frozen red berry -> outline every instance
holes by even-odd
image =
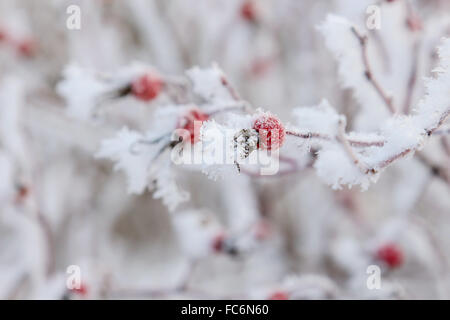
[[[201,122],[209,120],[209,115],[197,108],[192,108],[181,117],[178,122],[177,127],[179,129],[183,129],[188,131],[190,135],[190,139],[191,143],[195,143],[199,141]]]
[[[157,76],[153,74],[145,74],[136,79],[132,84],[131,87],[132,94],[137,98],[144,101],[149,101],[155,99],[160,93],[162,89],[163,85],[163,81]]]
[[[403,263],[404,259],[403,252],[396,244],[390,243],[379,247],[376,253],[376,257],[381,261],[382,261],[391,268],[395,268],[400,267]]]
[[[88,292],[88,289],[86,285],[87,284],[81,283],[79,288],[75,288],[71,289],[72,292],[83,297],[87,296]]]
[[[257,20],[257,9],[255,4],[254,1],[250,0],[246,0],[242,5],[240,11],[241,17],[245,20],[251,22],[256,22]]]
[[[253,129],[257,131],[259,135],[258,148],[264,150],[274,150],[278,149],[283,145],[285,138],[285,129],[283,125],[279,119],[275,116],[269,113],[264,113],[255,120],[253,127]]]
[[[225,235],[222,233],[220,233],[214,237],[212,243],[212,247],[213,251],[217,253],[222,252],[225,246]]]
[[[36,43],[31,39],[25,39],[20,41],[15,45],[17,45],[17,49],[20,54],[25,57],[29,58],[33,56],[36,52]]]
[[[275,291],[269,295],[268,300],[288,300],[289,298],[289,296],[287,292],[283,291]]]

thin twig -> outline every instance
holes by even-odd
[[[367,169],[367,165],[362,162],[353,150],[349,142],[346,137],[345,132],[346,123],[344,119],[340,119],[339,122],[339,129],[337,138],[344,148],[344,149],[347,154],[351,159],[356,166],[362,171],[360,172],[366,173],[368,168]]]
[[[367,79],[368,80],[385,103],[387,107],[392,114],[395,114],[395,109],[393,105],[392,97],[388,95],[382,87],[378,80],[374,78],[373,72],[370,65],[368,57],[368,47],[367,45],[368,41],[368,37],[359,33],[355,27],[352,27],[352,31],[359,41],[361,46],[362,54],[362,58],[365,70],[364,73]]]
[[[403,113],[405,114],[409,114],[411,107],[412,100],[417,81],[418,72],[419,54],[419,41],[414,42],[413,51],[413,57],[412,61],[410,74],[407,86],[406,96],[403,109]]]
[[[445,153],[448,158],[450,158],[450,143],[448,137],[445,137],[445,136],[441,138],[441,143]],[[448,130],[448,133],[450,133],[450,130]]]
[[[381,161],[376,165],[371,168],[368,172],[375,173],[384,168],[388,166],[397,160],[406,156],[416,151],[420,146],[419,142],[413,147],[407,148]],[[450,107],[446,110],[445,110],[437,122],[429,128],[425,128],[423,135],[429,137],[434,134],[445,121],[446,121],[450,114]]]
[[[236,89],[231,85],[229,81],[225,76],[226,75],[222,75],[221,80],[222,85],[227,89],[230,95],[235,101],[239,101],[242,100]]]
[[[332,137],[326,134],[319,133],[315,132],[303,132],[291,130],[287,130],[285,135],[288,135],[303,139],[317,139],[327,141],[332,141],[333,139]],[[374,146],[379,147],[383,147],[386,142],[382,140],[370,141],[366,141],[349,138],[346,134],[345,138],[349,143],[353,147],[361,147],[361,148]]]
[[[423,164],[430,168],[432,175],[439,178],[448,184],[450,184],[450,176],[448,172],[447,168],[435,164],[422,153],[421,152],[417,152],[416,156]]]
[[[299,171],[312,167],[312,161],[303,166],[299,166],[299,165],[296,160],[292,158],[284,157],[280,156],[279,160],[288,164],[289,164],[290,168],[288,169],[278,171],[276,174],[272,175],[262,175],[256,172],[248,170],[241,165],[239,165],[239,172],[253,178],[278,178],[292,175],[299,172]]]
[[[436,135],[440,135],[444,136],[446,135],[450,135],[450,129],[448,128],[445,129],[435,130],[436,131],[432,134]]]

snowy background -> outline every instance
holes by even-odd
[[[450,122],[450,39],[450,2],[446,0],[103,0],[0,0],[0,299],[104,299],[155,298],[222,299],[450,299]],[[170,155],[171,148],[186,147],[215,138],[227,129],[239,135],[237,151],[243,163],[227,165],[176,165]],[[277,174],[266,176],[244,161],[261,151],[256,123],[267,118],[283,131],[277,148],[281,168]],[[178,127],[201,136],[170,146],[170,133]],[[191,126],[192,119],[204,121],[199,131]],[[212,143],[204,152],[213,154],[217,145]]]

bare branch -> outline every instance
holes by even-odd
[[[417,40],[414,44],[413,49],[413,57],[411,65],[411,69],[409,78],[407,86],[407,91],[403,109],[403,113],[405,114],[409,114],[411,107],[412,100],[417,81],[418,72],[419,54],[419,43]]]
[[[351,159],[356,166],[362,171],[360,172],[366,173],[367,171],[367,165],[361,162],[359,158],[352,149],[350,144],[346,137],[345,132],[346,123],[345,120],[341,119],[339,121],[339,130],[337,138],[344,148],[344,149],[347,154]]]
[[[355,27],[352,27],[352,31],[358,39],[361,45],[362,54],[362,58],[365,69],[365,75],[368,80],[374,88],[385,103],[390,112],[393,114],[396,112],[393,104],[392,97],[389,96],[382,87],[378,80],[374,78],[374,77],[369,61],[368,56],[367,45],[368,39],[366,35],[361,35]]]
[[[294,136],[298,138],[305,139],[317,139],[326,141],[330,141],[334,139],[330,136],[325,134],[314,132],[305,132],[297,131],[292,129],[286,131],[286,135]],[[358,147],[360,148],[376,146],[374,147],[381,147],[385,145],[385,141],[381,140],[373,141],[368,141],[358,140],[353,138],[349,138],[346,134],[346,139],[352,147]]]

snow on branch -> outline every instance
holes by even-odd
[[[396,111],[392,99],[391,94],[384,89],[378,79],[378,73],[374,70],[369,61],[372,57],[369,45],[368,37],[361,32],[359,27],[353,24],[345,18],[335,15],[329,14],[324,22],[319,25],[318,29],[324,37],[326,46],[333,55],[338,63],[338,72],[342,87],[346,89],[351,89],[355,98],[359,105],[366,114],[370,114],[373,122],[378,123]],[[387,105],[385,110],[379,106]]]
[[[129,192],[140,193],[147,187],[157,187],[154,196],[162,199],[172,210],[189,198],[187,193],[180,190],[175,182],[173,167],[174,154],[178,160],[188,156],[192,168],[200,170],[213,179],[231,174],[239,174],[243,166],[256,164],[261,166],[261,156],[268,153],[270,161],[276,160],[280,152],[289,152],[282,147],[287,136],[309,147],[292,151],[316,150],[316,158],[313,166],[322,180],[334,188],[358,185],[364,190],[368,188],[371,182],[376,182],[381,171],[398,160],[413,155],[444,122],[450,113],[450,78],[449,65],[450,41],[446,40],[440,48],[441,66],[435,70],[437,77],[426,81],[427,93],[413,114],[408,116],[395,114],[384,121],[376,132],[346,132],[346,118],[335,111],[325,99],[315,107],[301,107],[293,110],[293,124],[284,125],[276,116],[259,109],[254,109],[239,97],[221,70],[215,65],[208,69],[193,68],[185,73],[192,86],[186,86],[185,98],[192,101],[188,104],[177,104],[159,107],[155,114],[151,132],[145,134],[123,129],[116,138],[104,141],[98,156],[116,161],[116,168],[124,171],[129,179]],[[354,89],[363,101],[377,101],[381,104],[390,102],[380,90],[371,72],[366,55],[361,59],[361,46],[365,53],[366,38],[344,19],[330,15],[320,30],[334,33],[339,32],[339,36],[348,40],[349,44],[344,48],[340,42],[328,40],[329,47],[336,50],[345,84]],[[184,133],[173,134],[178,130],[184,130]],[[193,164],[190,156],[199,161]]]

